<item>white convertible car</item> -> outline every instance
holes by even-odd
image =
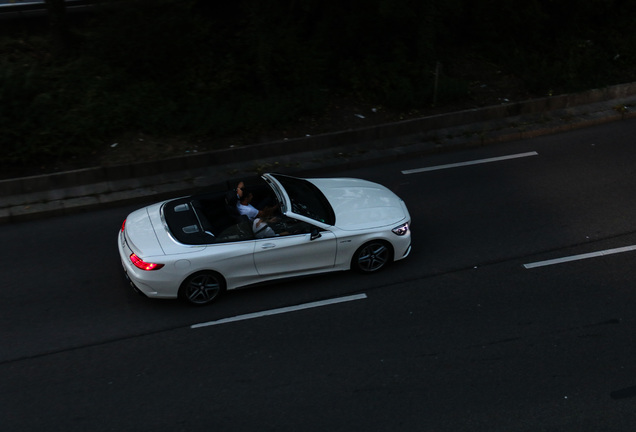
[[[237,213],[237,191],[189,196],[157,203],[132,212],[124,222],[118,237],[118,249],[126,275],[136,290],[151,298],[182,298],[196,305],[209,304],[225,291],[273,279],[352,269],[365,273],[375,273],[389,263],[407,257],[411,249],[410,215],[404,202],[384,186],[360,179],[337,178],[329,179],[304,179],[278,174],[264,174],[262,183],[249,189],[262,201],[277,202],[277,216],[269,219],[266,234],[256,231],[254,222]]]

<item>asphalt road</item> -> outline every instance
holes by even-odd
[[[115,243],[121,223],[133,206],[0,227],[0,422],[1,431],[490,431],[633,431],[636,426],[636,274],[633,269],[636,251],[617,249],[636,245],[636,154],[634,147],[636,121],[628,120],[572,132],[502,145],[424,157],[328,175],[360,177],[383,183],[405,199],[413,217],[413,255],[371,278],[349,272],[289,281],[230,293],[211,307],[193,308],[175,301],[150,301],[133,293],[123,279]],[[355,295],[350,301],[198,328],[191,325]],[[584,259],[533,266],[528,264],[583,255]],[[447,166],[443,169],[404,174],[405,170]]]

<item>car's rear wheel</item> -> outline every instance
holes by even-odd
[[[366,243],[357,250],[352,259],[352,268],[362,273],[373,273],[379,271],[392,261],[392,249],[389,243],[379,240]]]
[[[179,292],[179,296],[190,303],[198,306],[210,304],[219,297],[225,290],[225,282],[222,276],[218,273],[206,271],[194,274],[184,281]]]

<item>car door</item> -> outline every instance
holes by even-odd
[[[286,234],[255,240],[254,261],[258,274],[263,276],[290,275],[324,271],[334,267],[336,252],[336,236],[328,230],[319,230],[320,237],[312,239],[311,231],[315,228],[306,223],[299,234],[297,229],[293,234]]]

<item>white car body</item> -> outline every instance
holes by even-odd
[[[222,240],[206,229],[207,221],[177,229],[168,225],[171,217],[192,217],[191,213],[203,217],[203,210],[194,210],[200,203],[191,197],[164,201],[135,211],[128,216],[118,237],[118,247],[123,267],[132,285],[149,298],[171,298],[184,297],[197,305],[207,303],[215,298],[196,299],[193,294],[184,295],[182,287],[193,280],[194,275],[213,273],[220,288],[219,292],[275,279],[351,269],[359,261],[367,272],[378,270],[385,265],[378,261],[379,268],[366,268],[368,256],[357,253],[363,245],[381,248],[384,244],[387,261],[396,261],[407,257],[411,249],[410,216],[404,202],[386,187],[368,181],[356,179],[302,179],[274,174],[266,174],[261,177],[272,188],[284,220],[295,227],[300,225],[301,231],[268,238],[243,238],[233,241]],[[320,191],[330,206],[331,216],[324,218],[316,217],[302,202],[302,196],[292,197],[282,184],[306,186]],[[179,235],[185,237],[196,230],[197,244],[178,239]],[[159,268],[149,269],[142,268],[149,263],[157,263]],[[137,259],[142,263],[138,267],[133,261]]]

